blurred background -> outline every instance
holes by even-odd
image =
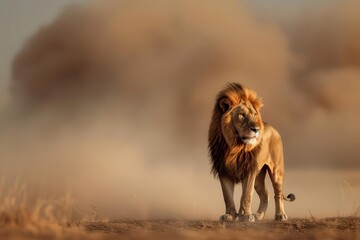
[[[278,129],[282,136],[285,150],[285,193],[295,193],[297,200],[285,206],[289,217],[314,217],[360,215],[360,152],[360,128],[358,124],[360,120],[360,2],[355,0],[317,0],[295,1],[273,0],[234,1],[128,0],[117,1],[55,0],[0,0],[0,175],[7,185],[17,181],[28,184],[29,194],[35,197],[61,196],[70,193],[81,210],[95,205],[107,218],[145,218],[217,219],[224,209],[220,185],[210,172],[207,144],[207,133],[216,93],[228,82],[239,82],[257,91],[263,98],[265,105],[262,110],[263,119]],[[270,207],[266,218],[274,218],[273,190],[269,184]],[[236,194],[238,207],[240,199],[240,187]],[[253,212],[258,202],[255,195]]]

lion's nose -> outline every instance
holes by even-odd
[[[254,127],[250,128],[254,133],[258,133],[260,129],[259,127]]]

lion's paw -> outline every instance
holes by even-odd
[[[265,215],[264,213],[256,213],[254,214],[253,214],[256,221],[259,221],[263,219]]]
[[[221,215],[219,219],[219,221],[224,222],[231,222],[235,221],[235,217],[230,214],[223,214],[225,215]]]
[[[253,214],[243,214],[239,215],[239,221],[244,222],[254,222],[255,220],[255,218]]]
[[[275,220],[278,221],[284,221],[288,220],[288,218],[286,214],[279,214],[275,215]]]

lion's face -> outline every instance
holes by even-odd
[[[223,136],[229,146],[232,146],[241,144],[245,144],[251,149],[259,143],[262,136],[263,124],[261,117],[260,110],[262,104],[260,99],[256,98],[256,93],[249,90],[245,88],[245,92],[244,97],[241,98],[237,95],[231,92],[224,96],[219,102],[220,108],[222,109],[221,126]],[[252,98],[248,97],[252,95]]]
[[[261,138],[261,132],[263,128],[263,125],[260,112],[256,110],[250,103],[241,103],[232,110],[230,114],[233,127],[235,132],[233,137],[238,137],[244,143],[250,145],[256,145],[259,141],[260,136]]]

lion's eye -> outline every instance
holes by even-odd
[[[244,119],[244,115],[243,114],[239,114],[238,117],[240,120]]]

